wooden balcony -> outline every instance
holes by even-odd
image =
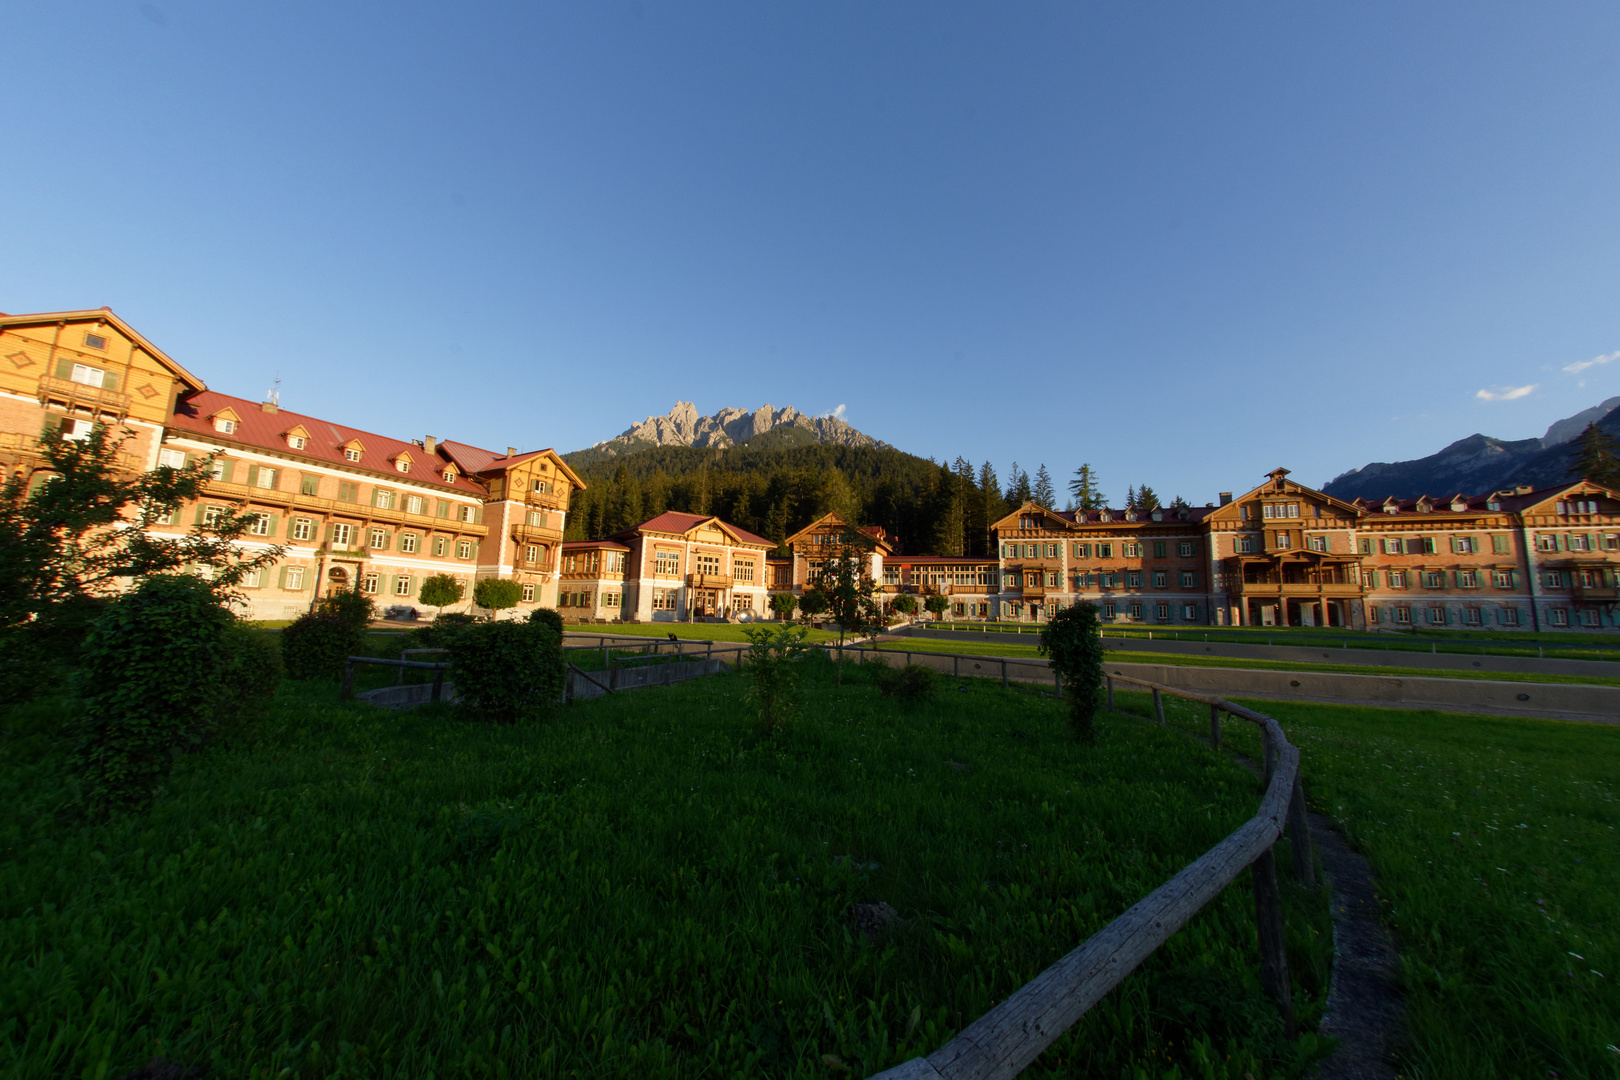
[[[692,573],[688,577],[688,585],[693,588],[714,588],[727,589],[732,588],[734,583],[732,577],[724,575]]]
[[[1321,596],[1336,598],[1354,598],[1362,595],[1362,586],[1348,583],[1297,583],[1251,582],[1244,581],[1238,587],[1241,594],[1248,597],[1268,597],[1311,598]]]
[[[19,468],[30,469],[48,466],[43,456],[38,436],[16,433],[0,433],[0,463],[8,475]],[[126,474],[143,471],[144,464],[133,455],[120,452],[113,457],[113,469]]]
[[[525,494],[523,501],[525,505],[536,508],[561,512],[566,512],[568,508],[568,496],[554,493],[543,493],[531,491]]]
[[[385,523],[420,528],[425,532],[440,531],[484,537],[489,532],[486,525],[378,507],[360,503],[346,502],[271,488],[265,488],[210,479],[204,484],[203,496],[285,507],[317,514],[337,514],[367,523]],[[560,542],[561,533],[548,530],[548,542]]]
[[[131,395],[51,376],[41,376],[38,385],[38,399],[42,405],[52,401],[87,407],[96,412],[111,411],[122,417],[127,414],[133,402]]]
[[[563,541],[563,530],[547,527],[543,528],[520,523],[513,526],[512,532],[513,538],[521,544],[528,543],[536,543],[548,545],[560,545]]]

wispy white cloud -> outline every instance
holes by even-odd
[[[823,415],[841,420],[844,419],[847,406],[846,404],[841,403],[832,411]]]
[[[1569,374],[1578,374],[1594,367],[1608,364],[1620,358],[1620,350],[1609,354],[1597,356],[1591,359],[1572,363],[1564,366],[1561,370]]]
[[[1479,399],[1485,401],[1508,401],[1522,398],[1533,392],[1539,384],[1531,384],[1519,387],[1500,387],[1493,389],[1480,389],[1475,396]]]

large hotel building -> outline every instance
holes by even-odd
[[[669,512],[602,541],[562,542],[571,494],[585,485],[553,449],[495,451],[444,438],[397,439],[215,392],[106,309],[0,317],[0,465],[8,476],[44,479],[39,437],[52,430],[77,439],[99,421],[124,437],[119,465],[130,472],[209,459],[213,473],[202,498],[156,527],[180,533],[232,506],[258,515],[247,544],[285,546],[280,564],[244,583],[248,617],[291,619],[333,589],[360,588],[381,604],[416,604],[425,577],[448,572],[468,586],[484,576],[516,579],[524,608],[556,607],[569,619],[647,622],[730,615],[767,616],[772,593],[802,594],[824,562],[840,552],[854,525],[829,514],[786,540],[783,546],[711,516]],[[997,555],[985,559],[897,554],[880,528],[860,528],[862,559],[885,596],[939,594],[951,619],[1039,622],[1076,601],[1095,602],[1105,621],[1150,625],[1340,626],[1357,629],[1428,627],[1530,631],[1620,629],[1620,493],[1584,480],[1547,489],[1348,503],[1298,484],[1279,467],[1251,491],[1202,507],[1058,512],[1029,503],[996,523]]]

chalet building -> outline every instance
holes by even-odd
[[[745,614],[752,618],[769,618],[766,554],[776,546],[773,542],[714,517],[669,511],[610,538],[626,550],[622,610],[625,621],[650,622]]]
[[[875,582],[881,577],[884,559],[892,555],[893,549],[883,528],[874,526],[854,526],[835,513],[827,513],[784,540],[783,545],[789,550],[787,584],[796,596],[802,594],[822,571],[827,561],[844,555],[850,549],[849,538],[851,533],[858,534],[858,553],[865,563],[864,570]]]
[[[562,544],[557,608],[564,618],[586,621],[623,619],[627,565],[631,548],[614,540],[597,541],[570,541]]]
[[[925,598],[934,594],[946,596],[950,602],[948,616],[955,619],[989,619],[992,615],[992,605],[999,592],[1000,568],[997,559],[979,559],[956,556],[901,556],[886,559],[881,567],[880,586],[884,600],[890,603],[900,594],[915,594]]]

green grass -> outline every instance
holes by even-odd
[[[1200,655],[1125,651],[1108,648],[1108,662],[1289,671],[1298,671],[1408,677],[1427,677],[1519,682],[1620,686],[1620,677],[1454,670],[1217,657]],[[889,638],[880,643],[884,652],[938,653],[998,657],[1044,659],[1035,644],[984,642],[921,638]]]
[[[1247,703],[1277,718],[1302,753],[1302,770],[1311,803],[1337,820],[1372,865],[1401,952],[1410,1042],[1403,1054],[1406,1076],[1428,1080],[1488,1080],[1512,1077],[1620,1077],[1620,931],[1615,898],[1620,895],[1620,727],[1414,711],[1257,701]],[[1190,731],[1207,732],[1207,707],[1166,698],[1168,719]],[[1228,743],[1254,757],[1260,753],[1254,727],[1231,720],[1223,726]],[[1120,705],[1147,714],[1147,694],[1122,695]]]
[[[113,1077],[159,1054],[231,1077],[860,1076],[931,1050],[1246,820],[1258,803],[1258,781],[1194,740],[1127,717],[1105,717],[1097,749],[1070,740],[1059,703],[1031,689],[942,680],[934,702],[908,709],[880,697],[857,667],[840,689],[818,662],[798,721],[782,736],[763,736],[743,699],[746,681],[736,674],[575,704],[545,722],[493,728],[438,706],[400,714],[337,702],[333,683],[285,684],[269,717],[182,761],[152,809],[97,826],[75,820],[63,774],[62,703],[46,701],[4,712],[0,771],[0,1072],[15,1078]],[[1301,1075],[1319,1042],[1288,1043],[1259,987],[1250,893],[1242,877],[1025,1074],[1269,1079]],[[1318,1017],[1329,969],[1325,900],[1283,880],[1297,1008],[1308,1025]],[[883,899],[907,921],[884,945],[863,944],[845,921],[851,903]]]
[[[645,636],[664,638],[673,631],[681,640],[707,640],[746,643],[745,631],[763,625],[779,625],[779,623],[762,621],[746,624],[710,623],[655,623],[591,626],[567,624],[565,630],[566,635],[622,637]],[[806,627],[808,642],[836,641],[839,636],[836,632]],[[564,643],[576,643],[577,639]]]

